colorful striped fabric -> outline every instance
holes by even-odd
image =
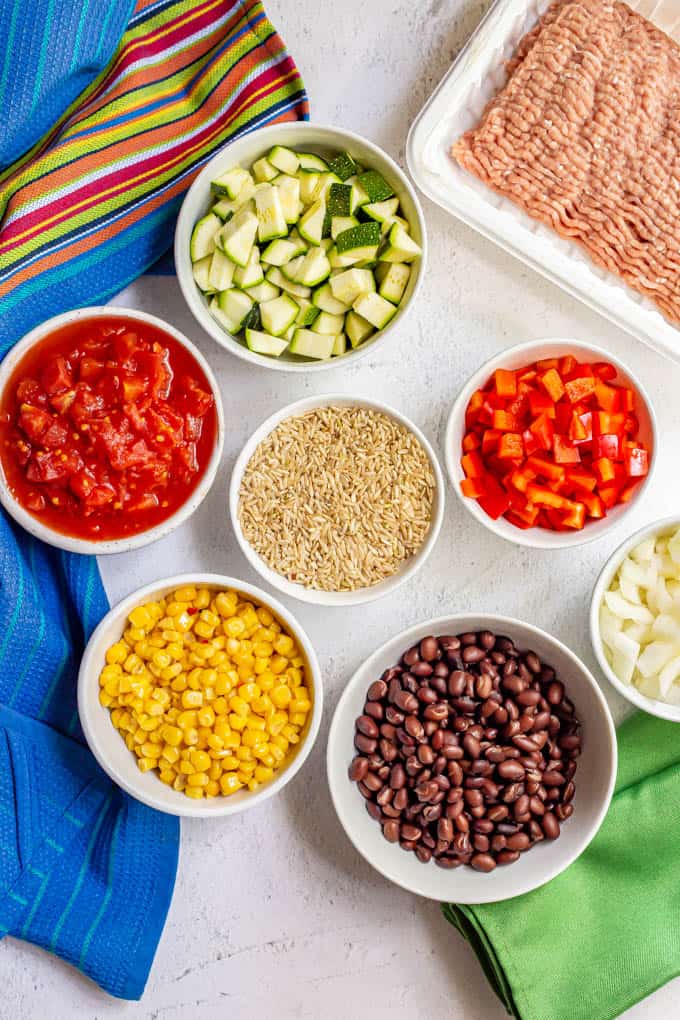
[[[7,123],[0,127],[0,166],[27,145],[33,146],[0,173],[0,358],[24,332],[49,316],[79,305],[101,303],[156,261],[172,242],[174,220],[182,195],[201,165],[230,137],[276,119],[307,117],[306,97],[297,71],[257,0],[111,0],[4,0],[0,4],[0,98]],[[107,606],[95,559],[59,553],[25,533],[0,512],[0,933],[26,939],[74,964],[116,997],[141,997],[172,896],[179,842],[178,819],[149,810],[120,791],[105,777],[84,745],[76,711],[76,673],[83,645]],[[123,20],[134,11],[122,38]]]
[[[297,70],[257,0],[138,0],[128,27],[111,62],[62,115],[51,130],[0,175],[0,351],[47,316],[72,307],[103,302],[146,269],[171,244],[174,221],[183,194],[201,165],[229,138],[274,120],[288,120],[307,116],[306,96]],[[9,0],[8,7],[26,12],[21,17],[32,25],[24,0]],[[46,0],[49,9],[57,9],[56,0]]]

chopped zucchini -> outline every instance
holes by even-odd
[[[340,271],[355,264],[355,262],[360,260],[361,254],[355,256],[354,254],[339,255],[334,245],[327,253],[332,270]]]
[[[233,261],[217,248],[213,253],[211,260],[209,278],[210,285],[212,290],[219,291],[227,290],[231,287],[236,267]]]
[[[352,186],[342,183],[332,183],[329,188],[327,204],[331,216],[339,216],[346,217],[350,215],[351,208]]]
[[[326,213],[326,204],[321,200],[316,200],[303,215],[298,223],[298,230],[303,239],[313,245],[319,245],[323,235],[323,230]]]
[[[253,329],[257,330],[261,329],[261,322],[260,309],[258,303],[254,303],[247,315],[243,323],[243,329]]]
[[[287,237],[288,228],[281,204],[280,190],[274,185],[270,184],[261,184],[255,194],[255,202],[258,224],[258,241],[265,242],[277,238]]]
[[[364,206],[370,202],[370,197],[360,183],[358,177],[352,177],[346,182],[352,185],[352,196],[350,213],[354,214],[357,209]]]
[[[329,166],[332,172],[335,173],[343,182],[358,172],[357,165],[352,157],[348,152],[344,151],[339,154],[329,161]]]
[[[278,171],[269,161],[265,156],[253,163],[253,173],[257,182],[270,182],[278,175]]]
[[[336,315],[343,315],[350,309],[351,303],[346,304],[335,298],[332,290],[331,283],[327,282],[313,291],[312,300],[317,309]]]
[[[194,227],[190,242],[190,256],[193,263],[211,254],[215,249],[215,236],[222,226],[222,222],[219,217],[211,213],[199,220]]]
[[[346,351],[347,347],[347,339],[344,333],[340,332],[335,338],[331,354],[335,357],[343,355]]]
[[[301,246],[293,241],[289,238],[283,239],[276,239],[269,244],[262,253],[261,258],[262,262],[276,266],[282,266],[306,251],[306,245]]]
[[[282,174],[276,179],[275,186],[279,193],[281,206],[284,217],[287,224],[295,224],[299,218],[300,214],[300,181],[296,178]]]
[[[397,309],[393,304],[374,292],[367,292],[357,296],[353,303],[353,310],[360,315],[378,329],[384,328],[396,313]]]
[[[333,216],[331,220],[331,239],[336,240],[339,234],[355,226],[359,225],[358,220],[352,216]]]
[[[254,196],[256,190],[256,186],[250,178],[244,185],[236,199],[232,200],[226,197],[215,203],[212,211],[219,216],[221,220],[225,222],[238,212],[244,208]]]
[[[377,249],[380,243],[380,225],[376,222],[372,221],[360,224],[340,233],[336,239],[336,247],[339,255],[354,253],[358,250],[369,249]]]
[[[264,273],[260,261],[260,257],[259,250],[254,245],[246,268],[237,267],[233,275],[233,284],[241,289],[247,289],[262,283],[264,280]]]
[[[236,200],[246,183],[252,183],[252,178],[249,172],[237,166],[227,171],[211,182],[211,187],[215,194],[219,196],[225,196],[231,200]]]
[[[387,262],[411,262],[421,254],[422,250],[418,244],[414,241],[403,227],[399,223],[395,223],[392,227],[389,233],[389,244],[379,255],[379,260]]]
[[[282,146],[274,146],[269,153],[267,158],[270,164],[282,173],[291,175],[296,173],[300,164],[298,157],[292,150]]]
[[[345,321],[345,328],[352,347],[355,348],[365,341],[374,331],[373,325],[353,310],[348,312]]]
[[[331,356],[335,339],[333,335],[322,335],[303,328],[297,328],[289,348],[291,353],[319,360],[325,360]]]
[[[328,163],[322,158],[317,155],[310,153],[297,153],[300,171],[304,173],[327,173],[329,169]]]
[[[286,278],[279,267],[271,267],[266,274],[266,280],[295,297],[303,297],[309,299],[311,295],[311,291],[310,287],[298,284]]]
[[[331,267],[327,257],[321,248],[311,250],[304,255],[292,274],[294,282],[309,287],[315,287],[329,276]],[[298,263],[297,259],[282,268],[283,275],[290,278],[286,272],[286,268],[292,267],[294,263]]]
[[[217,298],[219,309],[228,320],[233,324],[229,331],[236,334],[243,326],[254,304],[252,298],[243,291],[236,289],[230,289],[219,293]]]
[[[220,229],[215,238],[215,243],[220,250],[239,266],[245,267],[248,263],[258,229],[258,217],[247,208],[239,212]]]
[[[192,264],[192,271],[194,279],[199,288],[205,293],[212,293],[217,289],[211,286],[209,278],[211,263],[215,253],[197,261]]]
[[[265,331],[275,336],[281,336],[295,321],[299,311],[299,307],[289,294],[284,293],[272,300],[260,304],[260,313],[263,327]]]
[[[410,275],[410,267],[403,263],[383,263],[383,266],[387,266],[387,273],[380,273],[378,292],[380,296],[388,300],[394,304],[399,304],[407,287]]]
[[[225,222],[231,218],[234,214],[234,203],[229,200],[222,200],[215,203],[212,207],[211,212],[219,217],[222,222]]]
[[[304,298],[297,298],[297,303],[299,307],[299,311],[295,321],[296,325],[300,327],[311,326],[320,313],[320,308],[313,304],[308,300]]]
[[[309,205],[313,202],[315,193],[319,185],[320,175],[315,173],[303,173],[299,175],[300,187],[300,199],[304,206]]]
[[[392,221],[396,213],[399,206],[399,199],[395,197],[381,202],[376,202],[368,203],[362,207],[362,211],[371,218],[381,223]]]
[[[353,268],[345,271],[331,278],[329,284],[333,297],[349,308],[360,294],[374,291],[376,286],[374,277],[370,270]]]
[[[265,279],[263,282],[248,289],[248,293],[256,302],[261,303],[271,300],[279,296],[281,292],[279,288]]]
[[[369,201],[372,203],[385,201],[394,195],[394,191],[379,172],[375,170],[368,170],[358,176],[358,181],[361,186],[369,197]]]
[[[245,333],[246,343],[249,349],[255,353],[277,357],[281,355],[288,346],[288,341],[261,331],[250,328],[246,328]]]
[[[220,309],[217,296],[213,296],[209,303],[209,309],[211,314],[225,331],[231,334],[237,333],[236,325],[233,320],[223,313]]]
[[[335,336],[342,332],[344,324],[344,315],[334,315],[327,312],[321,312],[316,319],[312,327],[312,331],[324,334],[330,334]]]

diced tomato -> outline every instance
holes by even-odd
[[[133,378],[123,379],[122,384],[123,397],[124,401],[134,404],[146,393],[148,385],[147,381],[141,377],[135,377]]]
[[[64,423],[58,420],[52,420],[52,422],[42,435],[40,439],[41,444],[48,449],[57,449],[64,446],[69,436],[69,429]]]
[[[497,394],[505,398],[512,398],[516,396],[517,392],[517,381],[516,372],[502,369],[497,369],[494,374],[494,381]]]
[[[52,423],[53,419],[51,415],[46,411],[40,408],[30,405],[24,404],[21,408],[18,419],[19,426],[26,435],[32,440],[38,442]]]
[[[84,357],[80,360],[79,367],[79,372],[78,376],[80,381],[91,382],[96,381],[101,378],[105,370],[105,366],[104,362],[91,357]]]
[[[30,405],[45,404],[47,395],[36,379],[28,378],[21,381],[17,387],[16,393],[18,402],[32,404]]]
[[[543,375],[539,376],[539,381],[547,394],[554,403],[557,403],[565,393],[565,389],[561,379],[555,367],[550,367]]]
[[[70,407],[70,416],[76,424],[80,425],[89,423],[93,418],[101,414],[105,409],[105,403],[103,397],[93,392],[86,384],[79,382],[75,388],[75,396]]]
[[[553,438],[553,453],[557,464],[570,464],[579,463],[581,459],[579,451],[566,437],[555,434]]]
[[[572,379],[565,384],[565,389],[567,397],[570,403],[576,404],[588,398],[595,390],[595,383],[593,377],[587,376]]]
[[[46,392],[50,395],[72,388],[73,384],[73,379],[69,363],[65,357],[61,356],[57,356],[49,361],[42,370],[41,377],[42,384]]]
[[[71,389],[51,396],[49,402],[54,409],[56,411],[61,415],[65,415],[73,403],[77,392],[73,389]]]

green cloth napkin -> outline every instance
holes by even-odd
[[[680,973],[680,726],[639,712],[618,728],[619,766],[615,794],[606,819],[591,845],[564,873],[534,892],[502,902],[474,906],[442,905],[444,915],[470,943],[492,985],[510,1013],[521,1020],[610,1020]]]

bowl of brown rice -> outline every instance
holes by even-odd
[[[277,590],[303,601],[326,606],[350,606],[373,601],[394,590],[419,570],[433,549],[441,526],[444,508],[444,480],[432,446],[418,428],[397,410],[375,400],[332,394],[306,398],[282,408],[263,423],[248,440],[234,466],[229,497],[231,520],[239,545],[253,568]]]

